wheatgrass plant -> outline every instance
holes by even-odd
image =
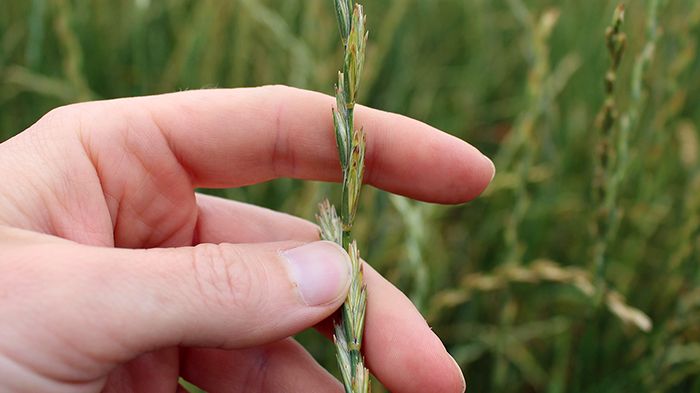
[[[549,95],[549,82],[547,78],[550,72],[549,49],[548,40],[559,18],[559,11],[551,10],[543,13],[538,20],[531,15],[521,0],[510,0],[508,3],[514,15],[528,31],[533,59],[528,75],[528,107],[516,120],[511,139],[497,159],[499,165],[511,165],[516,180],[513,192],[515,201],[503,232],[506,254],[504,264],[518,265],[523,263],[526,248],[522,241],[520,232],[522,224],[532,201],[527,182],[530,172],[536,161],[539,148],[537,141],[537,128],[544,115],[543,110]],[[502,389],[508,369],[508,363],[504,356],[499,354],[496,359],[496,363],[492,377],[493,383],[498,389]],[[506,304],[503,308],[499,319],[502,326],[511,326],[515,319],[515,299],[508,292]]]
[[[343,175],[340,216],[329,202],[325,201],[321,204],[318,218],[322,238],[337,243],[347,250],[351,260],[352,280],[346,300],[342,308],[341,321],[334,323],[334,339],[338,364],[340,369],[346,393],[365,393],[369,391],[370,385],[369,371],[365,366],[361,350],[366,308],[366,289],[363,278],[362,264],[356,242],[351,240],[351,231],[356,213],[363,180],[366,139],[363,129],[354,129],[354,111],[364,60],[367,37],[363,7],[348,0],[335,0],[335,8],[344,49],[343,69],[338,74],[338,82],[336,86],[336,108],[332,111],[333,117],[336,143]]]
[[[594,217],[593,229],[594,233],[593,260],[599,284],[604,286],[607,247],[610,234],[610,227],[615,218],[616,210],[614,209],[615,183],[613,177],[616,163],[615,158],[616,122],[619,116],[615,98],[615,89],[618,71],[626,45],[626,35],[621,30],[624,19],[625,11],[624,6],[619,5],[614,12],[611,26],[606,29],[605,39],[610,59],[609,67],[605,75],[605,100],[597,119],[597,126],[599,130],[598,143],[596,148],[593,187],[593,195],[594,203],[597,207]]]
[[[632,79],[632,102],[630,108],[620,117],[615,97],[617,74],[627,43],[627,37],[621,30],[626,10],[622,4],[615,8],[611,25],[606,29],[605,38],[610,60],[610,64],[605,76],[605,100],[596,120],[599,131],[593,183],[593,195],[597,208],[594,218],[594,236],[593,259],[598,291],[597,302],[604,302],[608,309],[621,320],[637,327],[646,333],[652,329],[652,321],[644,312],[625,304],[623,296],[607,286],[606,271],[608,260],[608,248],[617,231],[623,210],[618,201],[619,190],[629,161],[628,153],[631,128],[638,118],[641,101],[641,82],[643,71],[648,65],[654,52],[655,32],[651,34],[649,40],[635,63]],[[657,1],[650,1],[650,20],[655,20]]]

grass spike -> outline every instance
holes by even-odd
[[[342,70],[338,74],[338,81],[335,87],[336,97],[336,108],[332,111],[336,144],[343,175],[340,216],[328,201],[322,202],[317,217],[321,230],[321,237],[326,240],[334,241],[347,250],[352,264],[352,279],[347,298],[342,308],[342,321],[336,321],[334,338],[337,358],[346,393],[368,393],[370,384],[369,370],[365,367],[361,350],[366,311],[366,289],[363,278],[362,263],[356,242],[351,240],[351,231],[356,214],[363,182],[366,145],[366,135],[363,129],[354,129],[354,109],[365,57],[365,49],[367,40],[366,21],[362,6],[358,4],[352,6],[350,1],[335,0],[335,8],[342,40],[345,52]]]

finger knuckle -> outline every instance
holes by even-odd
[[[193,275],[199,294],[203,300],[213,307],[223,307],[227,309],[259,307],[262,300],[263,287],[265,282],[264,271],[256,267],[254,263],[236,247],[232,245],[201,244],[193,248],[191,256]]]
[[[102,119],[107,115],[118,109],[118,105],[116,101],[88,101],[86,102],[75,103],[57,107],[51,110],[41,117],[30,129],[47,130],[71,130],[76,131],[85,123],[89,123],[97,119]]]
[[[78,103],[58,107],[51,110],[39,119],[35,125],[38,128],[52,128],[50,129],[61,128],[66,124],[80,118],[87,104],[83,103]]]

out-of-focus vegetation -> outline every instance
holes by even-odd
[[[360,103],[417,118],[469,141],[494,158],[499,172],[489,190],[478,200],[462,206],[446,207],[418,203],[371,189],[364,192],[355,232],[365,256],[413,299],[465,371],[471,392],[700,392],[700,162],[698,152],[700,117],[700,2],[692,0],[629,0],[623,29],[628,45],[617,75],[614,96],[619,115],[612,132],[613,175],[603,178],[603,187],[615,190],[606,202],[609,228],[603,262],[595,264],[595,222],[601,203],[593,194],[594,166],[601,135],[595,120],[605,98],[604,79],[609,63],[604,34],[617,3],[600,0],[407,0],[365,2],[371,33]],[[0,136],[4,139],[25,128],[53,107],[77,101],[212,87],[230,87],[280,83],[331,93],[341,54],[331,0],[136,0],[132,1],[4,0],[0,6]],[[215,193],[312,218],[319,200],[334,188],[320,183],[280,180],[267,184]],[[322,364],[335,371],[332,345],[311,334],[301,337]]]

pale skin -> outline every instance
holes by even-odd
[[[341,178],[332,131],[331,109],[334,99],[323,94],[278,86],[249,89],[192,91],[165,95],[76,104],[52,111],[24,132],[0,145],[0,390],[24,392],[176,392],[179,375],[211,392],[341,392],[343,387],[289,336],[313,326],[328,335],[330,315],[341,305],[348,287],[347,255],[334,244],[318,241],[318,228],[311,222],[262,208],[194,193],[197,187],[237,187],[282,177],[335,181]],[[493,178],[493,164],[475,148],[425,124],[394,114],[358,107],[356,117],[368,134],[366,183],[423,201],[451,204],[465,202],[477,196]],[[463,376],[441,342],[407,298],[369,266],[365,265],[368,303],[364,350],[371,372],[392,392],[463,392]]]

